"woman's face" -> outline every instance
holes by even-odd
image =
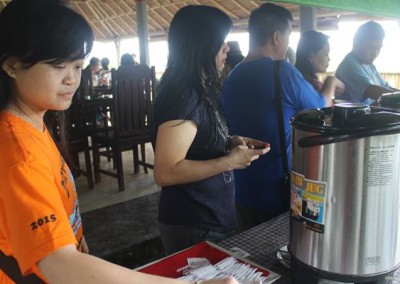
[[[39,62],[26,70],[17,59],[13,65],[15,72],[13,84],[17,98],[26,104],[34,111],[41,114],[48,110],[66,110],[71,104],[72,98],[80,83],[83,60],[76,60],[72,62],[66,62],[58,64],[51,64],[43,62]]]
[[[326,72],[327,68],[329,65],[330,58],[329,57],[330,48],[329,43],[326,43],[324,47],[317,52],[316,53],[312,53],[309,59],[316,73]]]
[[[224,42],[219,51],[215,59],[216,61],[216,66],[218,71],[221,72],[222,72],[226,61],[227,55],[230,49],[227,43],[225,42]]]

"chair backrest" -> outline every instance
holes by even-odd
[[[78,90],[78,94],[77,94],[80,100],[86,99],[84,98],[86,97],[92,97],[93,95],[93,88],[92,75],[90,70],[88,69],[83,69],[82,72],[80,85]]]
[[[74,97],[73,101],[71,105],[67,111],[66,109],[66,114],[65,125],[67,133],[67,139],[70,140],[82,139],[86,138],[84,134],[83,116],[82,111],[82,104],[79,102],[77,97]]]
[[[155,90],[155,70],[154,66],[150,68],[146,65],[121,66],[118,70],[112,69],[112,82],[114,98],[114,104],[115,134],[120,137],[127,136],[138,136],[149,135],[149,126],[151,119],[151,110],[153,103],[153,98]]]

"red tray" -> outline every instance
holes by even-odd
[[[228,257],[233,256],[240,262],[244,263],[248,263],[263,273],[263,276],[267,277],[270,275],[270,271],[267,270],[245,260],[239,258],[233,255],[228,251],[212,243],[204,241],[196,245],[172,255],[159,260],[144,266],[138,269],[138,271],[150,274],[173,278],[177,278],[182,276],[182,272],[177,272],[177,269],[181,268],[187,265],[187,258],[198,257],[203,257],[208,259],[211,263],[211,264],[215,264],[224,259]]]

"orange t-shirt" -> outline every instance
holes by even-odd
[[[34,273],[44,280],[36,264],[40,260],[59,248],[69,244],[76,244],[80,250],[82,235],[82,224],[74,181],[71,172],[66,164],[47,130],[40,132],[29,123],[10,113],[3,111],[0,115],[0,137],[1,141],[0,154],[0,249],[5,255],[14,257],[24,275]],[[0,264],[0,283],[14,283],[4,273]]]

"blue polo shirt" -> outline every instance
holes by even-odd
[[[244,206],[262,211],[267,214],[276,215],[288,209],[285,203],[285,197],[280,186],[283,175],[282,170],[281,154],[277,116],[275,105],[273,70],[274,61],[270,58],[264,58],[257,60],[240,63],[229,75],[224,84],[221,100],[221,107],[228,124],[230,135],[239,135],[253,138],[268,142],[271,146],[270,152],[262,156],[245,169],[234,171],[235,181],[236,201]],[[285,134],[290,170],[291,144],[291,129],[289,123],[290,118],[299,110],[324,107],[325,99],[308,83],[294,66],[286,62],[281,62],[280,73],[282,89]]]

